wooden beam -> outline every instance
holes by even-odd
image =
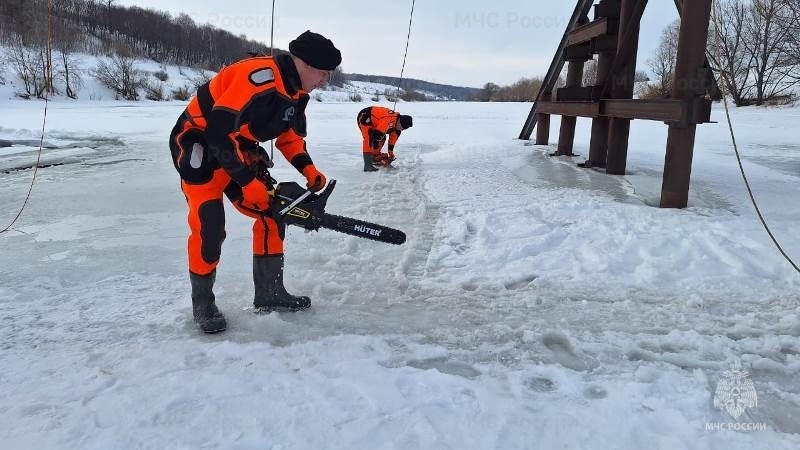
[[[713,71],[710,64],[708,54],[704,57],[704,64],[703,69],[705,72],[704,82],[708,93],[713,100],[722,100],[722,94]],[[682,16],[683,4],[683,0],[674,0],[675,5],[679,16]]]
[[[705,59],[705,46],[696,43],[705,43],[707,39],[712,4],[712,0],[695,0],[683,2],[674,80],[673,85],[672,98],[694,105],[696,104],[695,98],[699,97],[697,86],[701,82],[702,70]],[[696,124],[671,124],[668,133],[660,206],[666,208],[683,208],[687,206],[696,129]]]
[[[687,109],[683,101],[666,99],[662,100],[635,100],[614,99],[603,101],[601,112],[603,116],[622,119],[637,119],[679,123],[683,120]]]
[[[605,168],[606,164],[610,119],[606,117],[597,117],[592,119],[591,135],[588,159],[583,163],[583,167],[598,167]],[[599,85],[608,79],[611,67],[617,48],[617,41],[615,36],[606,36],[592,40],[592,48],[599,53],[597,63],[595,85]],[[619,18],[621,5],[619,0],[602,0],[595,10],[596,17],[601,14],[610,17]],[[597,94],[598,98],[602,98],[602,87]]]
[[[540,102],[538,113],[594,118],[603,117],[630,120],[636,119],[658,121],[683,126],[687,123],[691,124],[706,123],[710,120],[710,101],[702,98],[690,102],[677,99],[658,99],[652,100],[630,99],[606,99],[598,101],[572,101]]]
[[[602,18],[579,27],[574,30],[568,35],[567,44],[568,46],[591,42],[590,41],[594,38],[605,35],[612,34],[610,26],[610,20],[606,18]]]
[[[537,109],[540,113],[560,115],[565,115],[583,117],[598,117],[600,114],[600,102],[540,102]]]
[[[625,11],[625,23],[620,24],[620,32],[617,37],[618,43],[616,47],[617,51],[609,71],[609,76],[603,81],[604,87],[601,97],[605,98],[609,96],[619,98],[612,91],[615,87],[618,92],[625,87],[619,83],[614,79],[614,75],[622,73],[623,69],[627,67],[632,59],[635,67],[636,57],[638,47],[639,25],[645,9],[647,5],[647,0],[624,0],[626,3],[627,11]],[[636,24],[635,27],[627,26],[627,23]],[[631,78],[631,89],[633,81]]]
[[[647,4],[647,0],[622,0],[621,4],[618,52],[612,65],[611,75],[605,85],[604,94],[607,91],[612,99],[632,99],[633,92],[641,17]],[[629,140],[630,120],[622,118],[612,118],[609,127],[609,137],[606,161],[606,173],[624,175],[626,170],[628,144]]]
[[[581,44],[569,46],[565,48],[565,52],[564,57],[565,61],[587,61],[593,58],[594,53],[592,47],[591,42],[586,42]]]
[[[549,145],[550,124],[551,118],[550,114],[538,113],[536,115],[537,121],[535,145]]]
[[[549,145],[550,126],[551,118],[550,114],[537,113],[535,117],[537,121],[536,132],[536,145]],[[541,94],[541,102],[549,102],[552,98],[552,91],[550,91]]]
[[[560,133],[556,155],[561,156],[573,156],[573,148],[577,117],[575,116],[562,116],[560,127]],[[584,61],[571,61],[569,64],[566,82],[567,88],[579,88],[582,82],[584,65]]]
[[[603,86],[584,86],[582,87],[566,87],[557,89],[557,96],[556,94],[557,101],[598,101]]]

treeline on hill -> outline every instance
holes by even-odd
[[[487,83],[479,90],[468,97],[468,101],[489,102],[530,102],[535,100],[543,82],[543,78],[522,78],[511,85],[505,86],[500,86],[494,83]]]
[[[481,88],[468,97],[468,101],[489,102],[531,102],[535,101],[544,80],[538,77],[532,78],[523,78],[510,85],[504,86],[500,86],[494,83],[487,83]],[[584,68],[583,86],[592,85],[596,83],[596,65],[593,61],[589,61]],[[635,82],[640,82],[649,81],[647,74],[642,71],[636,71]],[[565,74],[562,72],[562,76],[555,82],[554,89],[565,86]]]
[[[454,100],[466,100],[478,90],[477,88],[464,87],[440,84],[415,79],[403,78],[401,87],[405,93],[400,95],[408,97],[403,100],[422,101],[426,100],[426,96],[420,93],[419,91],[429,92],[441,97]],[[348,81],[358,81],[383,84],[396,86],[400,80],[398,77],[349,73],[344,75]]]
[[[51,39],[53,50],[51,61],[47,52],[48,5],[46,0],[1,0],[0,5],[0,43],[9,49],[4,61],[22,81],[24,91],[20,95],[42,97],[45,92],[58,94],[60,89],[73,99],[85,74],[80,72],[74,55],[78,53],[112,56],[110,62],[101,64],[90,74],[102,81],[119,75],[121,86],[110,86],[120,98],[138,99],[137,89],[144,88],[150,94],[145,81],[128,72],[133,69],[132,57],[148,58],[164,64],[173,64],[217,71],[221,67],[246,56],[250,52],[269,52],[265,45],[208,25],[197,25],[186,13],[173,18],[168,13],[135,7],[116,6],[113,0],[50,0]],[[199,83],[205,75],[198,70]],[[164,93],[153,92],[158,97]]]
[[[149,58],[159,62],[217,70],[224,65],[241,58],[249,52],[268,52],[268,47],[262,44],[214,27],[208,24],[198,25],[189,15],[183,14],[173,17],[168,13],[134,6],[128,7],[114,5],[114,0],[51,0],[50,11],[52,18],[53,41],[56,48],[65,46],[75,52],[84,52],[92,54],[110,54],[120,52],[133,56]],[[32,46],[45,44],[48,15],[47,0],[3,0],[0,4],[0,43],[9,44],[21,39],[24,43]]]
[[[208,80],[208,74],[202,70],[188,70],[189,67],[214,71],[253,52],[266,53],[270,50],[262,44],[206,24],[200,25],[185,13],[174,17],[165,12],[141,8],[115,5],[113,0],[51,0],[49,9],[53,54],[47,53],[48,0],[1,0],[0,5],[0,44],[7,48],[7,54],[0,57],[0,83],[3,83],[3,67],[7,67],[23,82],[18,95],[27,98],[62,93],[74,99],[86,76],[95,78],[111,89],[117,98],[137,100],[143,90],[147,98],[157,100],[168,98],[184,99],[191,95],[194,88]],[[421,80],[405,79],[398,97],[409,102],[444,99],[465,99],[476,89],[429,83]],[[191,80],[190,85],[177,88],[170,93],[163,91],[168,76],[165,69],[150,75],[139,73],[134,66],[134,56],[162,63],[188,67],[182,73]],[[330,85],[342,87],[349,79],[396,85],[399,78],[343,73],[340,67],[332,74]],[[98,60],[97,66],[84,73],[76,57],[78,53],[107,56]],[[399,93],[388,89],[384,92],[375,92],[375,99],[384,96],[393,100]]]

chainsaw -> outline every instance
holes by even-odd
[[[396,229],[352,218],[325,213],[326,204],[336,184],[336,180],[331,180],[323,192],[316,194],[302,187],[297,182],[282,182],[275,185],[275,190],[270,206],[270,211],[274,220],[301,227],[307,230],[317,230],[321,228],[325,228],[366,239],[398,245],[403,244],[406,240],[405,233]]]

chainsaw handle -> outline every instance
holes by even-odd
[[[321,193],[317,193],[316,195],[322,200],[322,204],[325,205],[327,201],[328,198],[332,192],[335,187],[336,183],[336,179],[331,179],[325,187]]]

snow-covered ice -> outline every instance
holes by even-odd
[[[354,118],[364,103],[310,103],[308,148],[320,169],[339,181],[328,211],[401,228],[409,237],[404,246],[389,246],[324,230],[310,234],[292,227],[287,234],[287,285],[293,292],[312,295],[313,309],[296,313],[251,314],[250,221],[228,208],[228,232],[216,285],[218,304],[228,317],[229,329],[221,335],[202,336],[192,324],[185,258],[186,210],[166,141],[183,103],[51,102],[43,161],[29,204],[15,228],[0,236],[0,434],[3,448],[405,448],[662,448],[800,448],[800,276],[777,252],[750,207],[723,122],[699,126],[689,209],[657,209],[667,129],[662,123],[634,122],[626,177],[576,168],[574,159],[546,157],[552,149],[516,140],[530,104],[402,103],[402,111],[413,115],[415,125],[399,139],[395,171],[361,172],[360,136]],[[746,170],[768,222],[790,256],[800,260],[796,226],[800,219],[800,109],[734,109],[733,114]],[[1,101],[0,138],[16,145],[0,149],[0,225],[7,225],[25,198],[38,144],[43,102]],[[758,404],[737,421],[767,424],[761,431],[707,430],[707,424],[735,422],[728,413],[713,406],[715,388],[730,364],[741,359],[758,393]],[[280,156],[272,174],[281,181],[302,179]],[[579,119],[575,151],[586,154],[590,123]],[[716,105],[714,120],[725,117]]]

